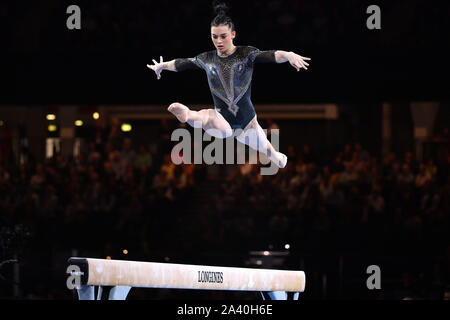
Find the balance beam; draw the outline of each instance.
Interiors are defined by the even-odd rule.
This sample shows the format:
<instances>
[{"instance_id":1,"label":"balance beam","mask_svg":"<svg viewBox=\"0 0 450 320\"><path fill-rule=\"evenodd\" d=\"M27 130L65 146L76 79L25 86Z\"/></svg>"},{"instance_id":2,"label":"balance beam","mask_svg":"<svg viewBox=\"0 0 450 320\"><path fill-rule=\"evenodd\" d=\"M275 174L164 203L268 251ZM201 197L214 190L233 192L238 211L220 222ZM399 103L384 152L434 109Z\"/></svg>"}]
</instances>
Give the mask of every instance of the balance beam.
<instances>
[{"instance_id":1,"label":"balance beam","mask_svg":"<svg viewBox=\"0 0 450 320\"><path fill-rule=\"evenodd\" d=\"M295 293L292 298L297 300L299 292L303 292L305 287L305 273L301 271L279 270L260 269L195 265L115 260L71 257L69 260L71 276L79 276L80 280L78 294L80 300L94 300L94 287L114 287L109 294L109 299L117 299L124 300L132 287L209 290L256 291L262 291L264 299L278 299L287 300L289 291ZM79 272L73 272L74 265ZM100 290L97 296L101 296Z\"/></svg>"}]
</instances>

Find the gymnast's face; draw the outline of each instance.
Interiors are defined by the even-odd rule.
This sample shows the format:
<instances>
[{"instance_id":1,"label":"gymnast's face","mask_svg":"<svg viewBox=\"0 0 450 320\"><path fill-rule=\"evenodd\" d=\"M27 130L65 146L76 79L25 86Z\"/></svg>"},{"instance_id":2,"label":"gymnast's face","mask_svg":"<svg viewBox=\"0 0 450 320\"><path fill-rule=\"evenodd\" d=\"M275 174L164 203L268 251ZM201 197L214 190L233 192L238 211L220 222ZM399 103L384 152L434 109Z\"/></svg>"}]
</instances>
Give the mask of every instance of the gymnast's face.
<instances>
[{"instance_id":1,"label":"gymnast's face","mask_svg":"<svg viewBox=\"0 0 450 320\"><path fill-rule=\"evenodd\" d=\"M234 48L233 40L236 36L236 32L231 30L228 25L221 25L217 26L211 26L211 38L215 47L221 55L225 55L230 53Z\"/></svg>"}]
</instances>

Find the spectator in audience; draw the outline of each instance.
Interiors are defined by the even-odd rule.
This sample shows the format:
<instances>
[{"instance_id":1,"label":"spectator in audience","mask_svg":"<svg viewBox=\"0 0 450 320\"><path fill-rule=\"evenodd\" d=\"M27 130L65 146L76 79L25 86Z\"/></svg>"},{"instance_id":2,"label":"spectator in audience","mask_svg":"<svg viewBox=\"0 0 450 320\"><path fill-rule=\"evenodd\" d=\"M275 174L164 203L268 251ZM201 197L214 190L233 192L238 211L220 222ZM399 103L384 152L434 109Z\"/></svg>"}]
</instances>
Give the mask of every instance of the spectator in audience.
<instances>
[{"instance_id":1,"label":"spectator in audience","mask_svg":"<svg viewBox=\"0 0 450 320\"><path fill-rule=\"evenodd\" d=\"M422 188L427 184L431 182L431 174L427 171L426 170L424 162L419 165L419 171L416 176L415 181L415 186L418 188Z\"/></svg>"},{"instance_id":2,"label":"spectator in audience","mask_svg":"<svg viewBox=\"0 0 450 320\"><path fill-rule=\"evenodd\" d=\"M353 158L353 151L351 145L352 144L345 144L343 152L341 158L344 164L347 162L351 162Z\"/></svg>"},{"instance_id":3,"label":"spectator in audience","mask_svg":"<svg viewBox=\"0 0 450 320\"><path fill-rule=\"evenodd\" d=\"M400 185L412 185L414 182L414 176L411 171L409 165L405 163L402 167L402 171L397 175L397 183Z\"/></svg>"},{"instance_id":4,"label":"spectator in audience","mask_svg":"<svg viewBox=\"0 0 450 320\"><path fill-rule=\"evenodd\" d=\"M298 158L297 157L297 153L294 146L289 144L287 152L287 156L290 160L290 162L296 162Z\"/></svg>"},{"instance_id":5,"label":"spectator in audience","mask_svg":"<svg viewBox=\"0 0 450 320\"><path fill-rule=\"evenodd\" d=\"M434 162L432 158L429 158L425 165L425 171L429 174L431 175L431 179L434 181L436 179L437 171L437 167Z\"/></svg>"},{"instance_id":6,"label":"spectator in audience","mask_svg":"<svg viewBox=\"0 0 450 320\"><path fill-rule=\"evenodd\" d=\"M379 214L385 211L385 201L381 193L381 186L379 185L375 185L372 189L371 195L370 193L368 197L368 202L369 206L375 213Z\"/></svg>"},{"instance_id":7,"label":"spectator in audience","mask_svg":"<svg viewBox=\"0 0 450 320\"><path fill-rule=\"evenodd\" d=\"M122 163L124 163L125 166L130 165L134 165L136 158L136 153L131 147L132 142L130 138L126 138L123 142L123 146L122 149L120 153L120 159Z\"/></svg>"},{"instance_id":8,"label":"spectator in audience","mask_svg":"<svg viewBox=\"0 0 450 320\"><path fill-rule=\"evenodd\" d=\"M173 180L174 178L174 171L176 167L176 166L171 160L170 154L165 154L164 158L164 162L161 166L160 172L165 172L165 175L169 181Z\"/></svg>"},{"instance_id":9,"label":"spectator in audience","mask_svg":"<svg viewBox=\"0 0 450 320\"><path fill-rule=\"evenodd\" d=\"M118 150L114 150L112 154L112 159L110 160L110 164L112 172L114 173L115 177L116 180L120 180L124 178L126 167L126 162L121 160L120 153Z\"/></svg>"},{"instance_id":10,"label":"spectator in audience","mask_svg":"<svg viewBox=\"0 0 450 320\"><path fill-rule=\"evenodd\" d=\"M368 162L372 159L370 159L370 155L368 151L362 148L362 146L360 142L355 142L354 147L355 152L357 153L358 161L367 162Z\"/></svg>"},{"instance_id":11,"label":"spectator in audience","mask_svg":"<svg viewBox=\"0 0 450 320\"><path fill-rule=\"evenodd\" d=\"M328 167L327 166L322 170L324 171L321 177L319 187L320 193L322 197L326 202L328 198L328 197L333 191L333 185L330 183L331 179L331 175Z\"/></svg>"},{"instance_id":12,"label":"spectator in audience","mask_svg":"<svg viewBox=\"0 0 450 320\"><path fill-rule=\"evenodd\" d=\"M304 144L303 147L303 149L301 153L301 156L303 160L306 164L308 164L315 161L315 160L310 147L308 144Z\"/></svg>"},{"instance_id":13,"label":"spectator in audience","mask_svg":"<svg viewBox=\"0 0 450 320\"><path fill-rule=\"evenodd\" d=\"M34 174L32 176L30 180L30 187L32 187L32 189L38 190L42 188L42 187L46 181L46 178L43 165L42 163L38 163L36 166L36 170Z\"/></svg>"},{"instance_id":14,"label":"spectator in audience","mask_svg":"<svg viewBox=\"0 0 450 320\"><path fill-rule=\"evenodd\" d=\"M150 153L144 145L142 145L139 147L139 151L136 157L135 164L136 168L141 168L143 164L144 165L148 168L150 168L152 165L152 157Z\"/></svg>"},{"instance_id":15,"label":"spectator in audience","mask_svg":"<svg viewBox=\"0 0 450 320\"><path fill-rule=\"evenodd\" d=\"M356 182L358 178L358 176L354 169L354 167L352 163L350 162L346 162L345 165L345 171L340 174L338 182L343 185L346 186L348 186Z\"/></svg>"},{"instance_id":16,"label":"spectator in audience","mask_svg":"<svg viewBox=\"0 0 450 320\"><path fill-rule=\"evenodd\" d=\"M406 152L403 164L407 164L413 174L417 174L419 165L417 162L413 157L413 156L412 152Z\"/></svg>"}]
</instances>

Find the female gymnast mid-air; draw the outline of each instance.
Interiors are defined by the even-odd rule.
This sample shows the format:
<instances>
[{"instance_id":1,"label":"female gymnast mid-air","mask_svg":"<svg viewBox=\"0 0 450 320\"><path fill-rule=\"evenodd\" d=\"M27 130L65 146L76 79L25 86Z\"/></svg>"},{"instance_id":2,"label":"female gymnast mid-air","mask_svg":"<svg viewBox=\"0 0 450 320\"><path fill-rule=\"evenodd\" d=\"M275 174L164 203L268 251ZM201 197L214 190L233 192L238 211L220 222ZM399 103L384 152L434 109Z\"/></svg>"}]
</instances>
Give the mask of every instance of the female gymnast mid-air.
<instances>
[{"instance_id":1,"label":"female gymnast mid-air","mask_svg":"<svg viewBox=\"0 0 450 320\"><path fill-rule=\"evenodd\" d=\"M258 122L254 107L250 99L251 91L251 82L254 64L259 62L263 63L268 62L283 63L288 61L298 72L302 67L306 70L309 65L306 61L311 59L292 52L277 50L262 51L250 46L235 46L233 42L236 33L233 22L226 14L227 7L223 3L215 6L216 15L211 24L211 37L216 50L202 53L193 58L180 58L165 62L161 55L159 63L153 59L154 65L146 65L156 73L157 79L161 79L161 71L167 70L176 72L191 69L202 69L206 72L215 107L214 109L203 109L199 111L194 111L180 103L173 103L168 107L168 111L175 115L180 122L187 123L193 127L197 128L201 127L210 134L218 138L226 138L232 136L235 130L241 129L235 136L237 140L266 155L276 165L281 168L286 167L287 157L283 153L276 151Z\"/></svg>"}]
</instances>

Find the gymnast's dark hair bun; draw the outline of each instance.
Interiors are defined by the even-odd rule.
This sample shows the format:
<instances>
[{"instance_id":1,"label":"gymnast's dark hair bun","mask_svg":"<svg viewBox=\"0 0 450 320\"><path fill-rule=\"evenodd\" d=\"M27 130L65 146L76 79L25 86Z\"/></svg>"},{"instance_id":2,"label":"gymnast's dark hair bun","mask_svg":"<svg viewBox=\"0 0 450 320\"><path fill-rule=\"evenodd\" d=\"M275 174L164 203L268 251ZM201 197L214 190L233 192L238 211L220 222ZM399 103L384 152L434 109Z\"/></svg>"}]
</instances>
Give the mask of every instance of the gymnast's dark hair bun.
<instances>
[{"instance_id":1,"label":"gymnast's dark hair bun","mask_svg":"<svg viewBox=\"0 0 450 320\"><path fill-rule=\"evenodd\" d=\"M227 16L227 13L229 10L228 6L224 3L216 0L213 4L214 11L216 15L212 21L210 25L216 27L222 25L227 25L233 31L235 31L235 27L230 17Z\"/></svg>"}]
</instances>

